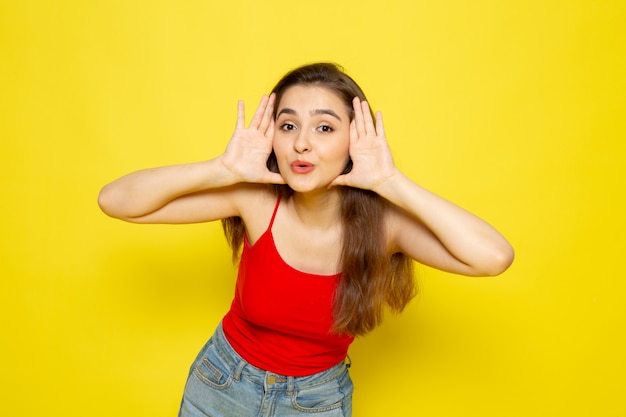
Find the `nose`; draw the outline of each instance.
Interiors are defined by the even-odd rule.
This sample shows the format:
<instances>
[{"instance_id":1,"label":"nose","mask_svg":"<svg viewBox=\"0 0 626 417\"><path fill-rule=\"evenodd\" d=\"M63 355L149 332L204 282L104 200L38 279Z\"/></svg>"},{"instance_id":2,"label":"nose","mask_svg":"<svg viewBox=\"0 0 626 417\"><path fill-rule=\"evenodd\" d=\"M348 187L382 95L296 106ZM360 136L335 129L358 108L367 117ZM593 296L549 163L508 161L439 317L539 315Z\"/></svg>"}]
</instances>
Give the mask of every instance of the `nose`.
<instances>
[{"instance_id":1,"label":"nose","mask_svg":"<svg viewBox=\"0 0 626 417\"><path fill-rule=\"evenodd\" d=\"M296 152L303 153L307 152L311 150L311 143L308 132L301 130L296 137L293 145Z\"/></svg>"}]
</instances>

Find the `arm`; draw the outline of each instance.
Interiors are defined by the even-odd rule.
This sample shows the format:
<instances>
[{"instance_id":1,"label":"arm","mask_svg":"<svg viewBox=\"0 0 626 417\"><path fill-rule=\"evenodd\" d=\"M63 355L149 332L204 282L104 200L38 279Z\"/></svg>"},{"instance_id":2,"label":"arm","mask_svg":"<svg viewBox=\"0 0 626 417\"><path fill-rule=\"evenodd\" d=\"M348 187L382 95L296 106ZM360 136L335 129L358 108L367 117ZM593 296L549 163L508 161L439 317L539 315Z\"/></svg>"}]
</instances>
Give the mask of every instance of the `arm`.
<instances>
[{"instance_id":1,"label":"arm","mask_svg":"<svg viewBox=\"0 0 626 417\"><path fill-rule=\"evenodd\" d=\"M148 169L129 174L107 185L101 190L98 201L101 208L108 215L128 221L140 223L186 223L215 220L239 214L237 197L247 190L254 189L253 183L284 183L280 175L269 171L265 164L272 148L271 144L274 126L272 116L273 96L268 97L264 96L248 128L244 128L244 104L239 102L236 128L224 154L212 160L187 164Z\"/></svg>"},{"instance_id":2,"label":"arm","mask_svg":"<svg viewBox=\"0 0 626 417\"><path fill-rule=\"evenodd\" d=\"M423 263L450 272L473 276L492 276L500 274L508 268L513 260L513 249L503 236L494 228L486 222L473 214L416 184L396 169L394 175L374 190L407 214L397 212L389 218L392 242L396 248Z\"/></svg>"},{"instance_id":3,"label":"arm","mask_svg":"<svg viewBox=\"0 0 626 417\"><path fill-rule=\"evenodd\" d=\"M499 232L483 220L413 182L395 167L385 137L381 113L377 113L375 126L366 102L354 100L355 118L351 126L351 137L350 152L354 165L350 173L337 178L333 185L347 185L372 190L393 204L389 220L390 243L393 250L404 252L419 262L450 272L473 276L497 275L506 270L513 260L513 248Z\"/></svg>"}]
</instances>

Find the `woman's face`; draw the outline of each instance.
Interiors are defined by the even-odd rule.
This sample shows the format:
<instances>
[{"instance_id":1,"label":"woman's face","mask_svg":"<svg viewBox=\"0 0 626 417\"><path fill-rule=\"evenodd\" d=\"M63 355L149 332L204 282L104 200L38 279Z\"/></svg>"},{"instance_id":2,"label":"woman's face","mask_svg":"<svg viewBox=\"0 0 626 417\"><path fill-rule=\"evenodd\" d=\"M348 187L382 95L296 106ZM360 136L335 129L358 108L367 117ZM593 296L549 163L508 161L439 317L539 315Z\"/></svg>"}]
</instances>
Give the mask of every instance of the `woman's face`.
<instances>
[{"instance_id":1,"label":"woman's face","mask_svg":"<svg viewBox=\"0 0 626 417\"><path fill-rule=\"evenodd\" d=\"M349 159L349 147L350 115L348 109L339 96L329 89L319 86L294 85L286 90L276 108L276 119L273 146L281 175L292 189L297 192L307 192L326 188L345 168Z\"/></svg>"}]
</instances>

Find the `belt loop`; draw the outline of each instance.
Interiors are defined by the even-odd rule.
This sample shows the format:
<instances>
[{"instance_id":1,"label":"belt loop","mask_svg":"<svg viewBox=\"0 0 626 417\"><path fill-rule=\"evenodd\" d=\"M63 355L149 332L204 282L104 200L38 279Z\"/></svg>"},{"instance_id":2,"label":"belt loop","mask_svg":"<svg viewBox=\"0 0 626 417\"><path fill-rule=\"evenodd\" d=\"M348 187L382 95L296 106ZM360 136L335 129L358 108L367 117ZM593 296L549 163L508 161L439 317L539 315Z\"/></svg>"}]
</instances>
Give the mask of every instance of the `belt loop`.
<instances>
[{"instance_id":1,"label":"belt loop","mask_svg":"<svg viewBox=\"0 0 626 417\"><path fill-rule=\"evenodd\" d=\"M294 393L295 385L295 378L292 376L288 376L287 379L287 394L288 396L293 394Z\"/></svg>"},{"instance_id":2,"label":"belt loop","mask_svg":"<svg viewBox=\"0 0 626 417\"><path fill-rule=\"evenodd\" d=\"M238 382L240 381L240 377L244 368L248 363L244 360L241 360L237 366L234 373L233 372L233 377L236 382Z\"/></svg>"},{"instance_id":3,"label":"belt loop","mask_svg":"<svg viewBox=\"0 0 626 417\"><path fill-rule=\"evenodd\" d=\"M351 359L349 355L347 355L345 360L344 361L346 368L350 368L352 363Z\"/></svg>"}]
</instances>

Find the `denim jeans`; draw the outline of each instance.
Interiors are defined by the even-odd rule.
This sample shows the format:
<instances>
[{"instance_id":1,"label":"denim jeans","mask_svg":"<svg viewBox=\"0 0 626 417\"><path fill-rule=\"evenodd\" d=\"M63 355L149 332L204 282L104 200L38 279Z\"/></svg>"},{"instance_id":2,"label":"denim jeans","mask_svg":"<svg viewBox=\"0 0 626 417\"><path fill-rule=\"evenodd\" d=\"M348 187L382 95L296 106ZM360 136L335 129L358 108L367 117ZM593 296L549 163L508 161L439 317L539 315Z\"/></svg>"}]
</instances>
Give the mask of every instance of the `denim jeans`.
<instances>
[{"instance_id":1,"label":"denim jeans","mask_svg":"<svg viewBox=\"0 0 626 417\"><path fill-rule=\"evenodd\" d=\"M262 370L248 363L235 352L225 337L220 323L214 334L201 351L191 367L178 417L292 417L305 415L319 417L347 417L352 415L352 401L353 385L348 372L349 365L342 362L325 371L305 377L295 377L280 375Z\"/></svg>"}]
</instances>

